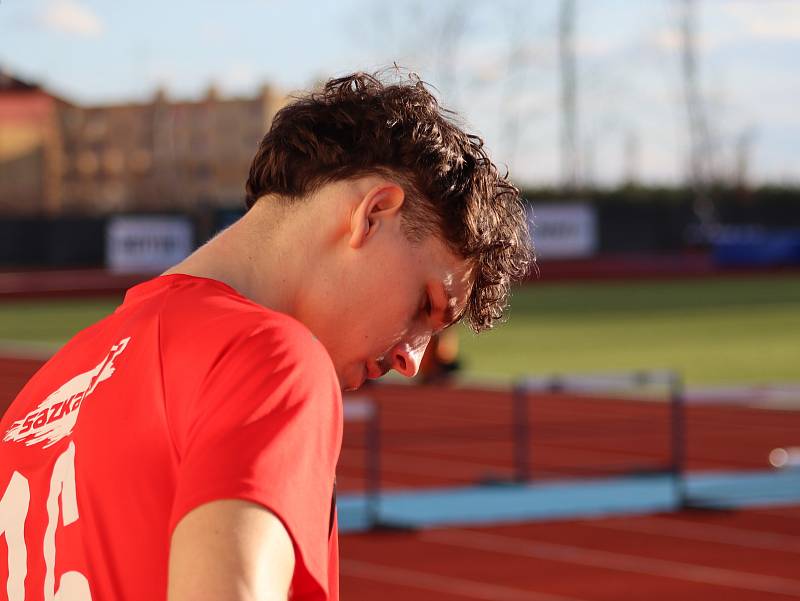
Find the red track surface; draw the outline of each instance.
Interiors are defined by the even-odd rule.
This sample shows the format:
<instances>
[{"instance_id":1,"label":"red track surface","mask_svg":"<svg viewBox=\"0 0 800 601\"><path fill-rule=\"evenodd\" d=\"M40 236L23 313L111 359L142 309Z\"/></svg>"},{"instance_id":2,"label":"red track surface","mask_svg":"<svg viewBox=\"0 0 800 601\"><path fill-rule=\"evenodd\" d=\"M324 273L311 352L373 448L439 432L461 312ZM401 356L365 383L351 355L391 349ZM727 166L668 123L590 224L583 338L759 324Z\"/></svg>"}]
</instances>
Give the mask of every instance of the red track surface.
<instances>
[{"instance_id":1,"label":"red track surface","mask_svg":"<svg viewBox=\"0 0 800 601\"><path fill-rule=\"evenodd\" d=\"M25 383L39 368L44 362L39 359L16 358L0 356L0 415L2 415Z\"/></svg>"},{"instance_id":2,"label":"red track surface","mask_svg":"<svg viewBox=\"0 0 800 601\"><path fill-rule=\"evenodd\" d=\"M764 510L689 513L562 522L541 522L476 528L436 529L413 533L368 533L341 537L342 598L348 601L374 600L461 601L477 599L501 601L702 600L751 600L780 601L800 598L800 507ZM382 409L383 479L385 486L426 486L470 483L487 476L510 476L512 471L510 394L500 391L380 386L363 392L378 401ZM669 458L668 408L664 403L539 394L530 400L534 476L545 477L625 471L634 466L662 466ZM691 469L726 468L765 468L768 451L777 446L800 446L800 413L718 405L688 408L688 464ZM342 490L362 488L364 423L347 423L339 479ZM39 365L38 360L0 360L0 409L5 405Z\"/></svg>"},{"instance_id":3,"label":"red track surface","mask_svg":"<svg viewBox=\"0 0 800 601\"><path fill-rule=\"evenodd\" d=\"M358 395L378 401L381 413L382 485L386 488L471 484L490 477L509 478L513 475L513 427L511 394L507 391L386 385L371 387ZM668 467L671 459L670 409L667 403L559 394L536 394L529 398L531 472L534 479L628 473ZM775 447L800 446L800 412L763 410L735 405L687 406L687 465L689 470L740 469L768 469L768 453ZM365 423L347 423L338 479L341 490L358 490L364 487L365 453Z\"/></svg>"},{"instance_id":4,"label":"red track surface","mask_svg":"<svg viewBox=\"0 0 800 601\"><path fill-rule=\"evenodd\" d=\"M680 514L508 525L490 528L440 529L407 534L368 534L344 536L341 541L342 598L351 601L368 600L463 601L477 599L499 601L617 601L624 600L675 601L679 600L784 601L800 598L800 508L724 513Z\"/></svg>"}]
</instances>

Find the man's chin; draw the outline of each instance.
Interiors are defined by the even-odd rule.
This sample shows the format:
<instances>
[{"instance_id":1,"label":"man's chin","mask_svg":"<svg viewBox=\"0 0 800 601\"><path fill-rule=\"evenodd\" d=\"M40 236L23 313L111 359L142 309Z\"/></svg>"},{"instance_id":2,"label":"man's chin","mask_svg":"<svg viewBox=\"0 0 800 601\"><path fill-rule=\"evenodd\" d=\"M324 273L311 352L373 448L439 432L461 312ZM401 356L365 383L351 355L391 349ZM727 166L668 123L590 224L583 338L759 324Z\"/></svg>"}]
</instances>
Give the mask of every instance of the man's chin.
<instances>
[{"instance_id":1,"label":"man's chin","mask_svg":"<svg viewBox=\"0 0 800 601\"><path fill-rule=\"evenodd\" d=\"M362 387L367 377L367 373L366 366L361 366L361 369L357 370L353 369L353 373L339 377L340 384L342 392L350 392L355 391Z\"/></svg>"},{"instance_id":2,"label":"man's chin","mask_svg":"<svg viewBox=\"0 0 800 601\"><path fill-rule=\"evenodd\" d=\"M344 392L353 392L358 390L363 386L363 382L358 384L352 385L343 385L341 389L343 393Z\"/></svg>"}]
</instances>

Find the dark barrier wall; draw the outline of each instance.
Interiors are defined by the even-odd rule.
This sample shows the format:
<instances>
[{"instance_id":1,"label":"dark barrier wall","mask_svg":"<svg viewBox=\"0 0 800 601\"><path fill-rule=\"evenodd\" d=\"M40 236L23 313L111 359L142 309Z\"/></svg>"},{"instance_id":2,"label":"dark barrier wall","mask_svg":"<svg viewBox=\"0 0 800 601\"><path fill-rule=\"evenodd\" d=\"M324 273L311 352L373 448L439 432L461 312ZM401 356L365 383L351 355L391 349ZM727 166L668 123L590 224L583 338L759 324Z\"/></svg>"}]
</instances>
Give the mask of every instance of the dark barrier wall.
<instances>
[{"instance_id":1,"label":"dark barrier wall","mask_svg":"<svg viewBox=\"0 0 800 601\"><path fill-rule=\"evenodd\" d=\"M46 253L44 251L44 246L41 241L44 233L44 222L29 219L0 220L0 266L17 266L40 265L45 264Z\"/></svg>"},{"instance_id":2,"label":"dark barrier wall","mask_svg":"<svg viewBox=\"0 0 800 601\"><path fill-rule=\"evenodd\" d=\"M0 220L0 267L98 267L103 265L105 249L105 218L65 218L60 220L12 219Z\"/></svg>"},{"instance_id":3,"label":"dark barrier wall","mask_svg":"<svg viewBox=\"0 0 800 601\"><path fill-rule=\"evenodd\" d=\"M566 196L561 191L544 189L523 191L523 196L535 205L539 202L553 203L579 200L593 204L597 210L600 252L656 252L681 250L696 243L698 220L694 212L692 191L686 189L664 188L622 188L614 190L594 190L582 191ZM711 190L710 195L718 223L724 226L761 226L768 230L791 228L800 228L800 188L778 187L765 187L755 190L721 188Z\"/></svg>"},{"instance_id":4,"label":"dark barrier wall","mask_svg":"<svg viewBox=\"0 0 800 601\"><path fill-rule=\"evenodd\" d=\"M612 253L639 252L660 252L677 251L687 246L687 233L696 221L692 209L688 204L666 205L625 203L621 202L596 204L600 237L599 241L600 251Z\"/></svg>"},{"instance_id":5,"label":"dark barrier wall","mask_svg":"<svg viewBox=\"0 0 800 601\"><path fill-rule=\"evenodd\" d=\"M89 268L103 267L106 263L106 230L108 217L66 217L59 219L42 219L26 218L0 219L0 269L52 267ZM213 232L215 228L215 214L209 210L208 214L199 214L191 216L194 232ZM195 235L195 240L202 240Z\"/></svg>"},{"instance_id":6,"label":"dark barrier wall","mask_svg":"<svg viewBox=\"0 0 800 601\"><path fill-rule=\"evenodd\" d=\"M47 264L54 266L75 266L82 265L89 266L102 265L104 261L105 247L105 235L106 219L66 219L47 222L45 247Z\"/></svg>"},{"instance_id":7,"label":"dark barrier wall","mask_svg":"<svg viewBox=\"0 0 800 601\"><path fill-rule=\"evenodd\" d=\"M800 191L780 188L768 188L753 192L729 193L727 197L723 197L717 204L717 211L719 219L722 223L732 225L759 225L769 228L800 228Z\"/></svg>"},{"instance_id":8,"label":"dark barrier wall","mask_svg":"<svg viewBox=\"0 0 800 601\"><path fill-rule=\"evenodd\" d=\"M555 191L539 190L522 192L533 203L583 200L591 202L597 210L600 253L633 253L672 252L687 248L693 241L692 233L697 224L689 191L676 189L623 189L611 191L587 191L565 198ZM105 263L105 239L106 217L65 217L60 219L0 218L0 269L39 267L102 267ZM800 189L778 188L763 188L756 191L719 190L714 193L716 213L721 224L762 226L767 230L800 228ZM216 232L229 225L241 215L241 209L213 209L209 207L195 211L192 215L197 243L203 243Z\"/></svg>"}]
</instances>

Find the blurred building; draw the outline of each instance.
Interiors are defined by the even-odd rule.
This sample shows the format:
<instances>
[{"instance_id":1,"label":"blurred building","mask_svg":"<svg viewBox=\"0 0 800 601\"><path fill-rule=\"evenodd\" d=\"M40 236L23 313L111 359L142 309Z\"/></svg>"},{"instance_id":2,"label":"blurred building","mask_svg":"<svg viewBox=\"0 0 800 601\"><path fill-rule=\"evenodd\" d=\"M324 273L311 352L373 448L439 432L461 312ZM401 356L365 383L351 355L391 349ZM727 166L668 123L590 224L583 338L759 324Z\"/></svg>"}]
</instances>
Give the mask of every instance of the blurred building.
<instances>
[{"instance_id":1,"label":"blurred building","mask_svg":"<svg viewBox=\"0 0 800 601\"><path fill-rule=\"evenodd\" d=\"M61 178L63 159L62 131L59 118L63 109L69 107L68 103L34 85L15 78L0 69L0 214L52 214L60 212L62 199Z\"/></svg>"},{"instance_id":2,"label":"blurred building","mask_svg":"<svg viewBox=\"0 0 800 601\"><path fill-rule=\"evenodd\" d=\"M224 99L212 85L201 100L189 102L170 101L164 90L159 90L149 102L98 106L78 106L59 99L40 88L5 75L0 82L0 210L5 214L98 214L122 211L170 210L201 206L231 206L241 203L250 162L275 113L285 102L284 96L265 85L254 97Z\"/></svg>"}]
</instances>

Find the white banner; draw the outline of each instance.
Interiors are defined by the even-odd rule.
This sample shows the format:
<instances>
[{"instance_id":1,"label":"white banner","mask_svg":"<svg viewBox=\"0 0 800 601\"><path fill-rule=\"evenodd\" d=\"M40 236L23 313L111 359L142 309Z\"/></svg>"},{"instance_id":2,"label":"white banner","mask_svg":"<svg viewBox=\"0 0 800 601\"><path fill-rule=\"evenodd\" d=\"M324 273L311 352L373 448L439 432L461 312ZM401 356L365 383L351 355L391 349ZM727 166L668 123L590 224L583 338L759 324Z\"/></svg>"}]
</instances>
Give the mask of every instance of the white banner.
<instances>
[{"instance_id":1,"label":"white banner","mask_svg":"<svg viewBox=\"0 0 800 601\"><path fill-rule=\"evenodd\" d=\"M598 249L598 231L596 211L591 204L576 202L567 203L537 203L528 210L529 224L538 259L554 259L583 258L593 256Z\"/></svg>"},{"instance_id":2,"label":"white banner","mask_svg":"<svg viewBox=\"0 0 800 601\"><path fill-rule=\"evenodd\" d=\"M106 232L106 265L111 271L119 273L158 273L179 262L193 251L193 228L188 218L180 216L116 216L109 220Z\"/></svg>"}]
</instances>

